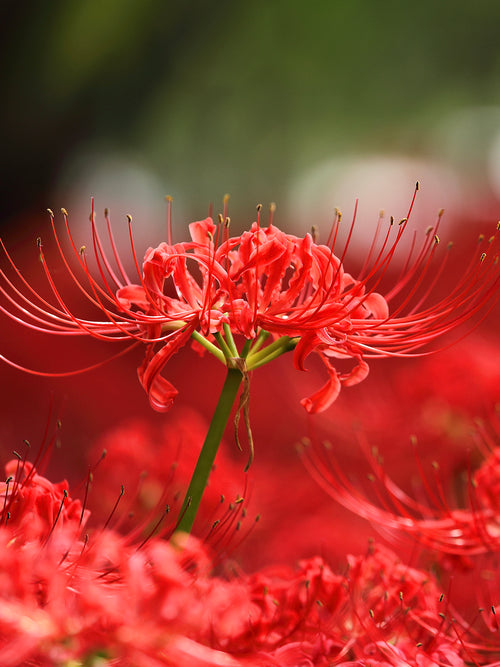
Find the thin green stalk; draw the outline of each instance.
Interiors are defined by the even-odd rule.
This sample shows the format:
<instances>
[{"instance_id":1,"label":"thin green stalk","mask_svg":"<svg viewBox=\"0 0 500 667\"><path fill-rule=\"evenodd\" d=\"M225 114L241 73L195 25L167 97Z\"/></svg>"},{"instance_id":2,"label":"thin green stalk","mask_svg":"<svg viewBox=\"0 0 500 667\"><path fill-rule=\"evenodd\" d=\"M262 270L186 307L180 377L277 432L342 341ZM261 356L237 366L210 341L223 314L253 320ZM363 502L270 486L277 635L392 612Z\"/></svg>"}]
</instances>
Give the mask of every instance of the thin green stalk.
<instances>
[{"instance_id":1,"label":"thin green stalk","mask_svg":"<svg viewBox=\"0 0 500 667\"><path fill-rule=\"evenodd\" d=\"M199 507L204 490L207 484L210 473L234 403L236 399L243 376L241 372L234 368L228 368L227 375L211 422L181 509L178 531L190 532Z\"/></svg>"},{"instance_id":2,"label":"thin green stalk","mask_svg":"<svg viewBox=\"0 0 500 667\"><path fill-rule=\"evenodd\" d=\"M257 337L253 343L250 349L250 354L256 353L262 346L270 335L270 333L266 331L261 329Z\"/></svg>"},{"instance_id":3,"label":"thin green stalk","mask_svg":"<svg viewBox=\"0 0 500 667\"><path fill-rule=\"evenodd\" d=\"M251 339L247 339L241 351L240 356L241 358L246 359L250 351L252 344L253 341Z\"/></svg>"},{"instance_id":4,"label":"thin green stalk","mask_svg":"<svg viewBox=\"0 0 500 667\"><path fill-rule=\"evenodd\" d=\"M227 342L228 346L232 353L232 356L236 358L240 356L237 349L229 324L223 322L223 327L225 338Z\"/></svg>"},{"instance_id":5,"label":"thin green stalk","mask_svg":"<svg viewBox=\"0 0 500 667\"><path fill-rule=\"evenodd\" d=\"M233 358L234 356L225 339L221 332L217 332L213 335L223 353L224 357L224 364L229 359Z\"/></svg>"},{"instance_id":6,"label":"thin green stalk","mask_svg":"<svg viewBox=\"0 0 500 667\"><path fill-rule=\"evenodd\" d=\"M220 361L224 364L226 364L226 358L221 350L215 345L209 341L196 330L192 332L191 337L199 343L208 351L212 354Z\"/></svg>"},{"instance_id":7,"label":"thin green stalk","mask_svg":"<svg viewBox=\"0 0 500 667\"><path fill-rule=\"evenodd\" d=\"M272 343L263 349L255 353L251 350L246 360L248 370L252 370L266 364L270 361L284 353L292 350L296 347L298 339L296 338L290 338L287 336L283 336Z\"/></svg>"}]
</instances>

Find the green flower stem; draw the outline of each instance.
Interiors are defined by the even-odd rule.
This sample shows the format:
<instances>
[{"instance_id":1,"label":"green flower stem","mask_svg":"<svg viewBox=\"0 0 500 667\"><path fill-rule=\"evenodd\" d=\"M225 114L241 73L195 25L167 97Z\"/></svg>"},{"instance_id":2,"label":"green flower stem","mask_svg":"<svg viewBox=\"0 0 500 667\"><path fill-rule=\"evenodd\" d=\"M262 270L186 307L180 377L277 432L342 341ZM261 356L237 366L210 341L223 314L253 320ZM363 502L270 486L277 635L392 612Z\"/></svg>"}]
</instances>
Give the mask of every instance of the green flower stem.
<instances>
[{"instance_id":1,"label":"green flower stem","mask_svg":"<svg viewBox=\"0 0 500 667\"><path fill-rule=\"evenodd\" d=\"M232 354L232 357L236 358L240 356L233 337L229 324L223 323L224 334L229 348Z\"/></svg>"},{"instance_id":2,"label":"green flower stem","mask_svg":"<svg viewBox=\"0 0 500 667\"><path fill-rule=\"evenodd\" d=\"M269 337L270 333L262 329L261 329L255 341L251 347L249 355L250 354L257 353L257 352L262 346Z\"/></svg>"},{"instance_id":3,"label":"green flower stem","mask_svg":"<svg viewBox=\"0 0 500 667\"><path fill-rule=\"evenodd\" d=\"M192 332L191 337L203 346L206 350L212 354L220 361L226 366L226 358L221 350L215 345L209 341L196 330Z\"/></svg>"},{"instance_id":4,"label":"green flower stem","mask_svg":"<svg viewBox=\"0 0 500 667\"><path fill-rule=\"evenodd\" d=\"M299 338L290 338L287 336L283 336L255 354L252 349L246 360L247 368L249 371L264 365L284 353L293 350L296 346Z\"/></svg>"},{"instance_id":5,"label":"green flower stem","mask_svg":"<svg viewBox=\"0 0 500 667\"><path fill-rule=\"evenodd\" d=\"M246 359L250 351L252 344L253 341L251 339L247 339L241 351L240 356L241 358Z\"/></svg>"},{"instance_id":6,"label":"green flower stem","mask_svg":"<svg viewBox=\"0 0 500 667\"><path fill-rule=\"evenodd\" d=\"M224 364L226 365L228 359L234 358L234 354L228 345L224 337L221 332L214 333L214 337L223 353L224 357Z\"/></svg>"},{"instance_id":7,"label":"green flower stem","mask_svg":"<svg viewBox=\"0 0 500 667\"><path fill-rule=\"evenodd\" d=\"M178 531L190 532L202 498L216 455L243 377L242 373L234 368L228 368L227 375L211 422L182 506L180 514L181 518L178 525Z\"/></svg>"}]
</instances>

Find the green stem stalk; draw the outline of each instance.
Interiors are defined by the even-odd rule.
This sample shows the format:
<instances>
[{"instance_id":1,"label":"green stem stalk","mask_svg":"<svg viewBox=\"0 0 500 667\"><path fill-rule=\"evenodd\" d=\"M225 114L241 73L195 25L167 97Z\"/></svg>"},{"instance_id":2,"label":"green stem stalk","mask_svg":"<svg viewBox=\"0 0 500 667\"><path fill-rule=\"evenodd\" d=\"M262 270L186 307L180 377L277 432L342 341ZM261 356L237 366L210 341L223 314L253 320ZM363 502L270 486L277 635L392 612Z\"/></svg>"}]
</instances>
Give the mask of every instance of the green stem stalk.
<instances>
[{"instance_id":1,"label":"green stem stalk","mask_svg":"<svg viewBox=\"0 0 500 667\"><path fill-rule=\"evenodd\" d=\"M228 346L231 351L233 357L238 357L240 356L237 349L229 324L223 322L223 327L225 338L227 342Z\"/></svg>"},{"instance_id":2,"label":"green stem stalk","mask_svg":"<svg viewBox=\"0 0 500 667\"><path fill-rule=\"evenodd\" d=\"M227 363L227 360L233 358L234 356L225 339L221 332L217 332L213 335L218 344L224 356L224 363Z\"/></svg>"},{"instance_id":3,"label":"green stem stalk","mask_svg":"<svg viewBox=\"0 0 500 667\"><path fill-rule=\"evenodd\" d=\"M262 346L269 337L270 333L266 331L261 329L257 337L251 346L249 354L255 354Z\"/></svg>"},{"instance_id":4,"label":"green stem stalk","mask_svg":"<svg viewBox=\"0 0 500 667\"><path fill-rule=\"evenodd\" d=\"M209 352L213 355L220 361L224 364L226 364L226 358L221 350L215 345L209 341L196 330L192 332L191 337L199 343Z\"/></svg>"},{"instance_id":5,"label":"green stem stalk","mask_svg":"<svg viewBox=\"0 0 500 667\"><path fill-rule=\"evenodd\" d=\"M284 353L292 350L296 347L298 340L297 338L290 338L287 336L283 336L264 348L256 352L251 350L246 359L248 370L253 370L269 362Z\"/></svg>"},{"instance_id":6,"label":"green stem stalk","mask_svg":"<svg viewBox=\"0 0 500 667\"><path fill-rule=\"evenodd\" d=\"M233 406L236 399L243 376L240 371L234 368L228 368L227 375L211 422L185 497L181 510L178 531L190 532L200 504L202 496L208 481L209 476Z\"/></svg>"}]
</instances>

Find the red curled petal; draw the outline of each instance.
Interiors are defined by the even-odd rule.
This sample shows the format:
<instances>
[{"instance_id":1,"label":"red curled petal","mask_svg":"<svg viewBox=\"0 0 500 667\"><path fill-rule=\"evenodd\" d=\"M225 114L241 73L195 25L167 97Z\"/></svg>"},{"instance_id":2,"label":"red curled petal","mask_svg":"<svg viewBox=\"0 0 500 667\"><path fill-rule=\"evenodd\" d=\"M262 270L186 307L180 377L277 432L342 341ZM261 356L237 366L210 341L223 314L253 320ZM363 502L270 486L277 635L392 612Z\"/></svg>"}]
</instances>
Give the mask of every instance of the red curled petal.
<instances>
[{"instance_id":1,"label":"red curled petal","mask_svg":"<svg viewBox=\"0 0 500 667\"><path fill-rule=\"evenodd\" d=\"M313 333L314 334L305 335L301 336L299 341L294 350L293 358L293 362L296 369L305 371L305 361L309 354L314 351L317 346L321 342L317 334Z\"/></svg>"},{"instance_id":2,"label":"red curled petal","mask_svg":"<svg viewBox=\"0 0 500 667\"><path fill-rule=\"evenodd\" d=\"M369 365L360 357L358 357L358 363L348 374L340 374L330 363L325 353L318 350L317 351L328 372L329 378L326 384L319 390L309 397L302 399L301 403L309 413L315 413L324 411L335 401L339 394L342 386L353 386L363 381L367 376L369 372ZM314 335L302 337L296 347L294 353L294 364L297 369L302 370L307 370L305 367L305 360L309 354L315 350L321 344L321 340L315 333Z\"/></svg>"},{"instance_id":3,"label":"red curled petal","mask_svg":"<svg viewBox=\"0 0 500 667\"><path fill-rule=\"evenodd\" d=\"M368 376L369 372L369 367L367 363L361 358L358 359L358 364L354 367L350 373L341 375L340 378L342 385L347 386L353 386L361 382Z\"/></svg>"},{"instance_id":4,"label":"red curled petal","mask_svg":"<svg viewBox=\"0 0 500 667\"><path fill-rule=\"evenodd\" d=\"M389 318L389 307L385 298L379 293L374 292L368 295L367 295L363 302L363 306L368 312L371 315L376 319L380 319L384 320Z\"/></svg>"},{"instance_id":5,"label":"red curled petal","mask_svg":"<svg viewBox=\"0 0 500 667\"><path fill-rule=\"evenodd\" d=\"M130 310L133 305L137 306L146 312L151 307L151 301L142 286L132 284L118 289L116 293L116 297L118 301L125 309Z\"/></svg>"},{"instance_id":6,"label":"red curled petal","mask_svg":"<svg viewBox=\"0 0 500 667\"><path fill-rule=\"evenodd\" d=\"M239 280L241 276L252 270L257 269L266 273L270 270L279 273L282 269L284 275L287 263L286 256L292 256L292 249L289 244L284 244L280 239L272 238L264 240L257 244L258 233L254 234L243 234L239 252L239 262L235 265L240 267L231 274L231 279L235 281Z\"/></svg>"},{"instance_id":7,"label":"red curled petal","mask_svg":"<svg viewBox=\"0 0 500 667\"><path fill-rule=\"evenodd\" d=\"M203 246L207 245L215 234L216 230L216 226L211 217L208 217L203 220L190 223L189 228L190 234L193 241L194 242Z\"/></svg>"},{"instance_id":8,"label":"red curled petal","mask_svg":"<svg viewBox=\"0 0 500 667\"><path fill-rule=\"evenodd\" d=\"M150 404L153 409L159 412L167 412L172 406L174 401L178 394L178 390L167 380L160 375L155 378L154 384L150 387L149 398Z\"/></svg>"},{"instance_id":9,"label":"red curled petal","mask_svg":"<svg viewBox=\"0 0 500 667\"><path fill-rule=\"evenodd\" d=\"M319 390L309 397L302 399L301 403L308 413L313 414L326 410L336 399L340 392L342 384L337 372L323 355L319 354L328 371L329 375L329 379L325 385Z\"/></svg>"},{"instance_id":10,"label":"red curled petal","mask_svg":"<svg viewBox=\"0 0 500 667\"><path fill-rule=\"evenodd\" d=\"M167 362L190 338L195 326L191 326L176 333L173 337L169 339L157 353L153 355L153 346L150 347L142 364L138 369L138 374L139 380L148 395L152 408L159 412L165 412L170 409L178 392L173 385L160 375L163 368Z\"/></svg>"}]
</instances>

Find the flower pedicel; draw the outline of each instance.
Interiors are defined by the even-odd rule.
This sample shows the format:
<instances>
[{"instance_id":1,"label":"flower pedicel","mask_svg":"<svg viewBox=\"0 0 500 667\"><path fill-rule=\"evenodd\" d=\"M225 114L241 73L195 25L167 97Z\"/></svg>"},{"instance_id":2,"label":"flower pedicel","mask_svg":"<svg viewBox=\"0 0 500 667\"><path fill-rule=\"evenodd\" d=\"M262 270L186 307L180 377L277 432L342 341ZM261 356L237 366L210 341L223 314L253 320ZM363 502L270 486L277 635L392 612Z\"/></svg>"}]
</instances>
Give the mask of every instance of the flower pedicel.
<instances>
[{"instance_id":1,"label":"flower pedicel","mask_svg":"<svg viewBox=\"0 0 500 667\"><path fill-rule=\"evenodd\" d=\"M381 217L366 261L355 279L343 267L354 224L354 218L341 256L334 254L341 218L338 212L326 244L318 244L315 231L300 238L280 231L270 218L267 228L261 225L260 206L251 230L230 238L226 209L217 224L210 218L189 224L191 241L172 244L169 206L167 242L146 251L141 270L135 251L129 217L130 241L137 277L131 281L116 250L107 212L106 218L112 262L97 230L92 202L91 222L93 251L97 267L97 278L89 270L85 248L78 250L71 235L67 213L63 208L66 230L78 265L73 269L65 255L50 211L53 233L68 277L98 312L98 319L86 319L73 313L62 296L39 241L40 260L54 296L53 304L40 296L25 279L2 243L12 277L1 271L3 303L0 310L11 319L34 330L62 336L85 335L105 341L145 345L145 357L137 373L154 409L169 410L178 390L161 374L169 359L191 339L199 351L206 350L227 366L227 377L186 497L181 528L189 532L223 433L242 382L244 387L240 398L252 452L251 432L248 423L248 373L292 349L295 368L304 370L307 357L314 351L324 364L328 377L327 384L301 402L309 413L324 411L337 397L342 386L356 385L368 376L368 358L411 356L428 353L420 349L474 316L484 317L497 298L500 279L496 233L489 239L481 238L468 267L447 296L430 301L445 269L447 252L435 271L433 261L439 241L437 234L441 216L427 233L419 251L410 253L399 278L383 295L378 291L405 232L418 188L418 183L407 217L395 226L392 218L384 233ZM0 355L2 361L28 372L45 375L69 375L73 372L52 373L30 370ZM333 360L352 360L352 368L344 373L335 368Z\"/></svg>"}]
</instances>

